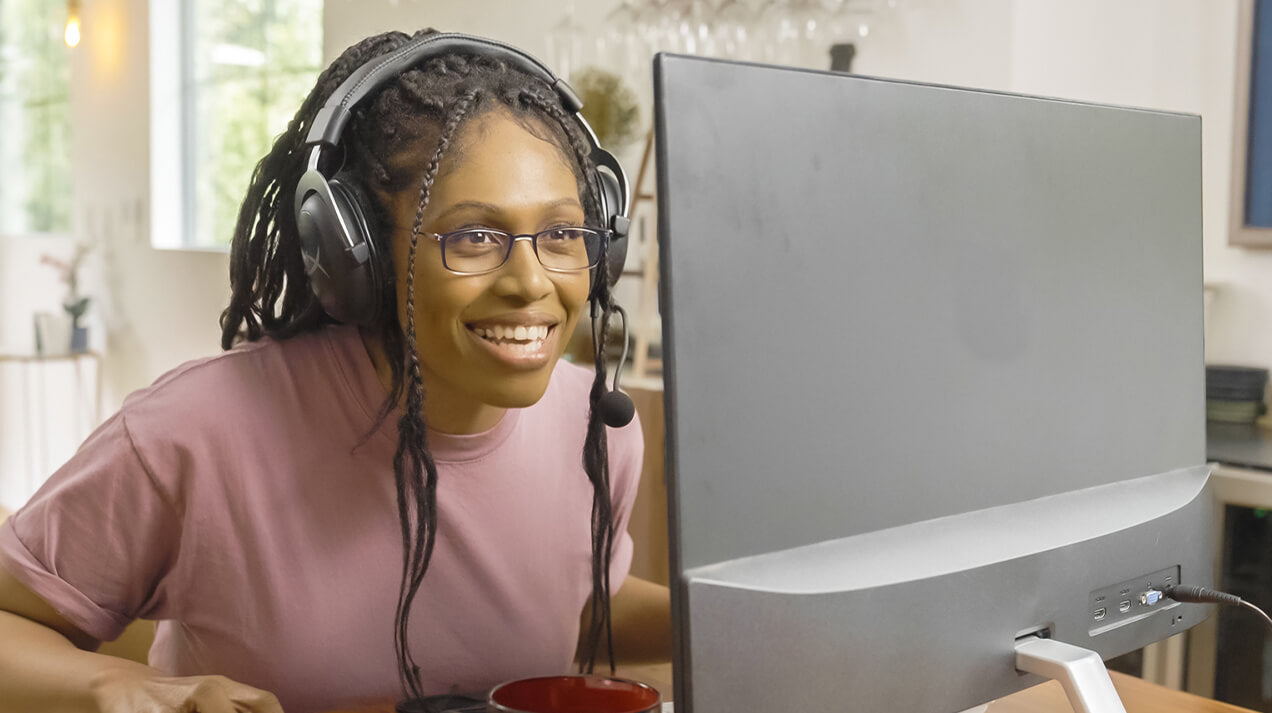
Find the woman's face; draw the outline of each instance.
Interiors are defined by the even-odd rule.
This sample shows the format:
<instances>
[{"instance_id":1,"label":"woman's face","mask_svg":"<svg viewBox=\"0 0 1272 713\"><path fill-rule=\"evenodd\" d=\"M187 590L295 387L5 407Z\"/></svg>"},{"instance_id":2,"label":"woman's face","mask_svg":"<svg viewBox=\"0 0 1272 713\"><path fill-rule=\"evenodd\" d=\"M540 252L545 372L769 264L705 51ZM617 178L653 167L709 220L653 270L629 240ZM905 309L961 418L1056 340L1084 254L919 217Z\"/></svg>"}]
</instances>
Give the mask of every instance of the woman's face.
<instances>
[{"instance_id":1,"label":"woman's face","mask_svg":"<svg viewBox=\"0 0 1272 713\"><path fill-rule=\"evenodd\" d=\"M405 329L408 312L413 310L425 392L425 413L432 427L451 433L479 432L493 426L506 408L528 406L538 401L546 390L554 366L563 353L587 301L590 272L548 272L539 262L529 240L517 241L507 261L496 271L479 275L456 275L443 266L440 244L430 235L475 227L493 228L512 234L530 234L561 225L584 225L585 216L575 175L560 147L532 134L503 110L496 109L464 124L443 161L424 212L414 269L414 304L408 304L407 281L411 231L418 205L418 188L410 188L389 199L394 221L393 248L400 321Z\"/></svg>"}]
</instances>

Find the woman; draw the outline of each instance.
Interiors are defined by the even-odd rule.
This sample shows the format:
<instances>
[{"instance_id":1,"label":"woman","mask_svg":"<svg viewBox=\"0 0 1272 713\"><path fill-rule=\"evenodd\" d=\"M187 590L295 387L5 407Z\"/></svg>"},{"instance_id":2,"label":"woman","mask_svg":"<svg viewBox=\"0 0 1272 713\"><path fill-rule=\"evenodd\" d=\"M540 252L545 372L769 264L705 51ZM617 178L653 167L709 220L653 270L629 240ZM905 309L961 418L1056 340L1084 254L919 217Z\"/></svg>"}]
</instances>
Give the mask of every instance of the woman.
<instances>
[{"instance_id":1,"label":"woman","mask_svg":"<svg viewBox=\"0 0 1272 713\"><path fill-rule=\"evenodd\" d=\"M0 689L13 710L156 711L317 711L396 697L479 691L504 679L565 671L576 657L589 670L602 651L633 659L668 656L669 618L666 589L626 576L633 546L624 529L636 489L642 449L638 424L608 429L600 419L606 379L600 344L593 374L560 360L568 336L591 309L606 320L613 308L605 275L606 209L584 131L545 78L525 69L513 50L484 51L460 40L376 81L374 94L358 101L337 139L305 144L330 118L319 110L349 77L378 58L402 56L435 39L427 32L411 38L396 32L370 38L350 48L324 72L289 127L258 166L239 217L230 261L233 295L222 319L224 354L180 367L134 395L0 532ZM347 294L327 283L343 264L323 253L312 224L329 220L301 180L319 171L365 211L370 292L362 295L354 325L336 324L323 310L348 317ZM161 620L148 667L90 653L136 617Z\"/></svg>"}]
</instances>

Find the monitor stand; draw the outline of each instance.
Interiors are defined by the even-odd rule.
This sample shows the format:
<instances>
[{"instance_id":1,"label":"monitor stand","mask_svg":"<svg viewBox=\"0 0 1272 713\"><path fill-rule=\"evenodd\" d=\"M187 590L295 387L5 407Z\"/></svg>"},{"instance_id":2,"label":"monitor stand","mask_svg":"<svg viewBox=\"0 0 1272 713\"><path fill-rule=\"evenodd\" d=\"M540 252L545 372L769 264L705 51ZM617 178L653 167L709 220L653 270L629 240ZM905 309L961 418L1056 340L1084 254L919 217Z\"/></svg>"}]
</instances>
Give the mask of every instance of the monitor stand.
<instances>
[{"instance_id":1,"label":"monitor stand","mask_svg":"<svg viewBox=\"0 0 1272 713\"><path fill-rule=\"evenodd\" d=\"M1100 656L1093 651L1052 639L1027 636L1016 642L1016 668L1021 671L1059 680L1075 713L1127 713ZM988 713L989 703L966 710L962 713Z\"/></svg>"}]
</instances>

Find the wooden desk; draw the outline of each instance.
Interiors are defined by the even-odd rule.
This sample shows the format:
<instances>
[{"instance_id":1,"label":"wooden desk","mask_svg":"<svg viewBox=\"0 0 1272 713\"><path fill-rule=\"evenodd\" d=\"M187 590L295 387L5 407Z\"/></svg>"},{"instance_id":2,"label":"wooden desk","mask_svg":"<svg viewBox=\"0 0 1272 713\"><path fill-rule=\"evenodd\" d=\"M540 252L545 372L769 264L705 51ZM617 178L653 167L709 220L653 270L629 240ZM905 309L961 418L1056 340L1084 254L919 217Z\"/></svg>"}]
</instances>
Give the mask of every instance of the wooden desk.
<instances>
[{"instance_id":1,"label":"wooden desk","mask_svg":"<svg viewBox=\"0 0 1272 713\"><path fill-rule=\"evenodd\" d=\"M1247 709L1173 690L1123 674L1112 672L1111 677L1128 713L1253 713ZM1072 709L1059 683L1053 680L989 704L988 713L1072 713Z\"/></svg>"},{"instance_id":2,"label":"wooden desk","mask_svg":"<svg viewBox=\"0 0 1272 713\"><path fill-rule=\"evenodd\" d=\"M1128 713L1253 713L1247 709L1173 690L1129 676L1115 672L1110 675ZM1059 683L1050 681L991 703L986 713L1074 713ZM671 669L669 665L621 668L618 675L643 681L659 689L665 700L671 698ZM394 713L393 703L383 705L337 711L330 713Z\"/></svg>"}]
</instances>

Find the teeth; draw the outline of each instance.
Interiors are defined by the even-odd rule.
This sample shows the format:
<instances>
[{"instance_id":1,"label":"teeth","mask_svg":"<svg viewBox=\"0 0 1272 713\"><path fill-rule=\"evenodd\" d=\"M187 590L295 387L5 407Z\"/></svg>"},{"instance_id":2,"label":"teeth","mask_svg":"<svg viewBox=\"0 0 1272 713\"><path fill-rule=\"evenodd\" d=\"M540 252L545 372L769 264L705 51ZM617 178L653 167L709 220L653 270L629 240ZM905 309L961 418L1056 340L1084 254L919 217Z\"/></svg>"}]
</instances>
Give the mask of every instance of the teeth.
<instances>
[{"instance_id":1,"label":"teeth","mask_svg":"<svg viewBox=\"0 0 1272 713\"><path fill-rule=\"evenodd\" d=\"M550 328L546 325L527 326L523 325L512 326L504 325L497 325L486 328L478 327L473 330L480 336L487 339L499 341L512 340L519 342L538 342L546 339Z\"/></svg>"},{"instance_id":2,"label":"teeth","mask_svg":"<svg viewBox=\"0 0 1272 713\"><path fill-rule=\"evenodd\" d=\"M508 351L518 355L526 355L538 352L542 346L542 342L535 341L526 343L514 342L507 342L499 345L500 349Z\"/></svg>"}]
</instances>

